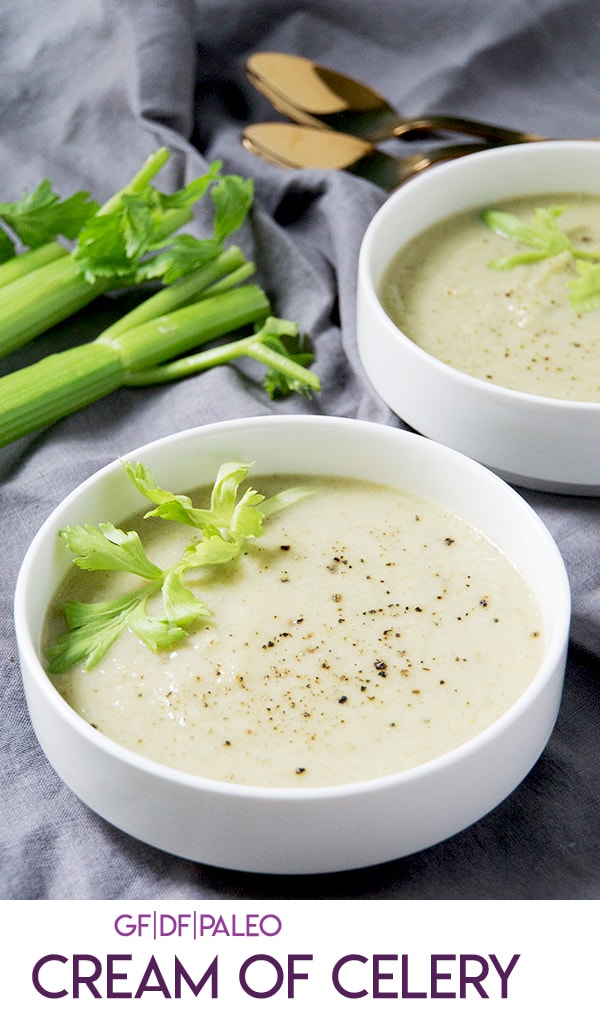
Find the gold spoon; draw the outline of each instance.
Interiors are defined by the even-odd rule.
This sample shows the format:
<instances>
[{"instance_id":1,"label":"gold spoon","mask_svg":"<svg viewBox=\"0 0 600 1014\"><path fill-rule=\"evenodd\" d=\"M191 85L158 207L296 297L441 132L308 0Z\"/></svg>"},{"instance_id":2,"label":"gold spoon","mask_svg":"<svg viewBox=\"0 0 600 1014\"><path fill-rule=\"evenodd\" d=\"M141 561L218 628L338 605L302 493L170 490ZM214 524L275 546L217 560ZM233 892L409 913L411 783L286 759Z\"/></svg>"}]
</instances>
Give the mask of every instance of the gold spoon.
<instances>
[{"instance_id":1,"label":"gold spoon","mask_svg":"<svg viewBox=\"0 0 600 1014\"><path fill-rule=\"evenodd\" d=\"M318 127L324 127L372 141L418 133L443 131L481 138L492 142L508 144L544 140L539 136L472 120L446 115L428 115L407 119L401 117L380 94L362 83L303 57L277 52L257 52L249 58L246 65L248 77L257 90L263 94L277 110L296 122Z\"/></svg>"},{"instance_id":2,"label":"gold spoon","mask_svg":"<svg viewBox=\"0 0 600 1014\"><path fill-rule=\"evenodd\" d=\"M493 146L480 143L466 143L443 146L397 158L377 149L369 142L346 134L293 123L268 122L248 125L243 131L242 142L246 149L271 164L284 168L304 168L345 170L369 180L387 190L393 190L419 172L434 164L466 155Z\"/></svg>"}]
</instances>

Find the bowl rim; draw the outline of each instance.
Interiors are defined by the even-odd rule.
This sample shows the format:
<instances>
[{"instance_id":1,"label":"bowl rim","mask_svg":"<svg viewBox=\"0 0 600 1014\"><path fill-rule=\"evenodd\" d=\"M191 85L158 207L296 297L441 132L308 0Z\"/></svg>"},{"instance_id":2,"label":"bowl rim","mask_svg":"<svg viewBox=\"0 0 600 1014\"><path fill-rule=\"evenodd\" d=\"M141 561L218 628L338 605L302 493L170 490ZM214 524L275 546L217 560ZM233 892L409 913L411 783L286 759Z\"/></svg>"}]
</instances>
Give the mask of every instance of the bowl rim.
<instances>
[{"instance_id":1,"label":"bowl rim","mask_svg":"<svg viewBox=\"0 0 600 1014\"><path fill-rule=\"evenodd\" d=\"M387 791L390 787L419 782L450 766L461 763L487 743L501 736L506 728L521 717L541 691L553 677L566 649L571 616L570 586L563 558L551 534L540 517L521 495L491 470L460 452L416 433L379 422L342 417L291 414L239 418L193 427L152 440L107 463L74 487L52 511L37 531L23 559L17 579L14 598L14 621L22 670L27 667L30 676L21 675L27 690L28 679L37 685L46 702L71 729L94 747L119 762L150 776L208 794L228 796L248 801L253 799L275 801L328 800ZM470 739L424 763L390 774L354 782L311 787L270 787L227 782L201 775L192 774L150 759L118 743L94 728L62 698L42 663L28 616L27 601L28 587L35 578L36 555L50 535L57 530L59 517L87 490L120 470L120 458L140 457L181 441L241 428L260 428L265 425L287 429L299 425L313 428L341 425L373 432L380 430L396 432L398 440L421 444L426 454L438 454L455 461L459 468L470 469L484 481L494 485L522 511L524 517L547 543L557 578L556 595L560 620L547 634L544 656L536 674L516 701L493 722Z\"/></svg>"},{"instance_id":2,"label":"bowl rim","mask_svg":"<svg viewBox=\"0 0 600 1014\"><path fill-rule=\"evenodd\" d=\"M470 172L481 163L492 162L529 158L544 157L548 152L559 151L596 151L600 160L600 140L588 139L576 140L560 139L498 146L470 154L465 158L442 163L427 170L426 174L418 175L390 195L369 222L360 246L358 262L359 293L363 284L365 295L372 300L378 314L390 329L396 341L408 348L414 356L439 369L441 374L447 373L454 380L483 393L492 391L496 397L527 404L539 409L572 414L600 412L600 401L560 398L528 392L494 383L447 364L414 342L394 321L382 305L374 279L373 259L381 231L389 215L394 215L396 205L417 198L413 191L420 187L429 187L433 178L443 180L444 176ZM429 225L442 222L461 211L435 217ZM585 191L600 197L600 184ZM466 203L461 210L466 211L478 205ZM411 239L423 231L419 229L412 234ZM543 187L537 193L544 194ZM547 192L555 192L555 187Z\"/></svg>"}]
</instances>

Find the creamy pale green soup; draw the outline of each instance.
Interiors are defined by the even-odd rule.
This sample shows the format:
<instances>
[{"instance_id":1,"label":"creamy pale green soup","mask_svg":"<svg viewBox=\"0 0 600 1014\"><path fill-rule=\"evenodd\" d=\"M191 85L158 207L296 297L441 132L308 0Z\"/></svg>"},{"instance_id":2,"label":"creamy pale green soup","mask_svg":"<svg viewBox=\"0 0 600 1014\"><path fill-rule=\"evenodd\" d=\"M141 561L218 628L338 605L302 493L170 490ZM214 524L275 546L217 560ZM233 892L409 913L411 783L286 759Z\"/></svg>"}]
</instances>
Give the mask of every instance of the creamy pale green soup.
<instances>
[{"instance_id":1,"label":"creamy pale green soup","mask_svg":"<svg viewBox=\"0 0 600 1014\"><path fill-rule=\"evenodd\" d=\"M126 632L95 670L76 669L55 680L60 693L79 714L103 733L132 750L169 766L223 781L268 786L310 787L364 780L410 768L448 751L488 727L523 693L539 667L544 647L539 613L528 586L505 555L476 529L435 503L391 488L355 481L301 476L257 477L252 484L266 494L300 483L313 485L316 495L269 519L265 534L233 565L198 579L195 589L214 611L176 650L155 655ZM165 567L189 542L191 529L136 517L125 524L141 532L150 557ZM112 599L132 578L110 573L99 587L97 577L74 569L56 599ZM62 628L55 615L49 619L52 635ZM206 502L207 491L193 500Z\"/></svg>"},{"instance_id":2,"label":"creamy pale green soup","mask_svg":"<svg viewBox=\"0 0 600 1014\"><path fill-rule=\"evenodd\" d=\"M567 254L501 271L488 267L489 261L516 252L516 245L487 229L478 209L453 216L432 226L401 249L389 265L381 285L380 298L389 316L413 342L446 364L493 384L546 397L593 402L600 401L600 311L577 313L569 305L568 283L576 274L571 256ZM568 206L557 222L578 246L600 251L600 199L588 195L558 194L498 203L493 207L509 211L528 221L538 207Z\"/></svg>"}]
</instances>

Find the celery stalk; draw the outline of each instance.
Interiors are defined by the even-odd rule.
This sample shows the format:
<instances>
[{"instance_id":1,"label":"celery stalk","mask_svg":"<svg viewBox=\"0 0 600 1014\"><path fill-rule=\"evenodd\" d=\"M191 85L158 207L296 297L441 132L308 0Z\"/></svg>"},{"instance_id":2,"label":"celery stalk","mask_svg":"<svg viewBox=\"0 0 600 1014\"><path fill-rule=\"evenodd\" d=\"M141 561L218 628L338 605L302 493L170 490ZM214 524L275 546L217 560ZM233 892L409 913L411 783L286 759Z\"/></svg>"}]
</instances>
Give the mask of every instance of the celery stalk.
<instances>
[{"instance_id":1,"label":"celery stalk","mask_svg":"<svg viewBox=\"0 0 600 1014\"><path fill-rule=\"evenodd\" d=\"M153 367L185 352L189 349L220 337L248 324L264 319L269 311L269 303L263 291L256 285L247 285L225 293L215 295L161 316L131 329L119 336L107 339L105 334L98 337L96 343L113 347L127 373Z\"/></svg>"},{"instance_id":2,"label":"celery stalk","mask_svg":"<svg viewBox=\"0 0 600 1014\"><path fill-rule=\"evenodd\" d=\"M93 282L88 281L82 273L72 255L66 257L59 257L16 279L3 287L0 308L0 357L8 354L83 308L99 296L117 287L128 287L130 280L111 277L99 277ZM183 209L171 213L169 221L174 228L183 225L189 218L189 210ZM215 279L221 277L221 272L217 271Z\"/></svg>"},{"instance_id":3,"label":"celery stalk","mask_svg":"<svg viewBox=\"0 0 600 1014\"><path fill-rule=\"evenodd\" d=\"M113 337L101 335L92 342L48 356L38 362L0 378L0 446L4 446L38 429L49 425L125 385L132 369L153 367L181 353L226 334L238 328L264 320L269 311L269 303L263 291L253 284L205 298L192 306L184 307L137 326L122 334Z\"/></svg>"},{"instance_id":4,"label":"celery stalk","mask_svg":"<svg viewBox=\"0 0 600 1014\"><path fill-rule=\"evenodd\" d=\"M0 286L6 285L46 264L59 258L68 256L69 251L57 241L50 241L38 247L33 248L11 258L0 265Z\"/></svg>"},{"instance_id":5,"label":"celery stalk","mask_svg":"<svg viewBox=\"0 0 600 1014\"><path fill-rule=\"evenodd\" d=\"M3 287L0 305L0 357L8 354L90 303L92 299L108 290L110 286L109 279L102 279L92 284L85 280L72 258L68 257L54 260L23 276Z\"/></svg>"},{"instance_id":6,"label":"celery stalk","mask_svg":"<svg viewBox=\"0 0 600 1014\"><path fill-rule=\"evenodd\" d=\"M135 275L123 275L119 269L110 270L90 282L78 261L78 246L70 253L54 242L17 256L0 267L0 284L2 288L2 299L0 303L0 357L6 355L83 308L98 296L112 289L126 287L135 283ZM125 195L136 195L145 188L170 157L169 150L162 148L152 154L127 185L112 196L96 213L94 220L111 214ZM175 207L165 211L155 231L154 242L160 242L187 223L193 215L188 207Z\"/></svg>"},{"instance_id":7,"label":"celery stalk","mask_svg":"<svg viewBox=\"0 0 600 1014\"><path fill-rule=\"evenodd\" d=\"M157 174L170 158L170 151L163 147L151 153L140 168L125 186L110 197L98 211L97 215L109 214L116 208L123 194L133 194L143 189Z\"/></svg>"},{"instance_id":8,"label":"celery stalk","mask_svg":"<svg viewBox=\"0 0 600 1014\"><path fill-rule=\"evenodd\" d=\"M91 342L51 355L32 365L0 378L0 386L2 403L0 409L0 446L4 446L42 427L47 426L114 391L120 386L123 370L117 354L108 347Z\"/></svg>"},{"instance_id":9,"label":"celery stalk","mask_svg":"<svg viewBox=\"0 0 600 1014\"><path fill-rule=\"evenodd\" d=\"M242 267L251 267L250 262L246 262L244 255L238 246L231 246L214 260L161 289L118 320L103 332L102 340L109 340L161 315L172 311L192 301L197 300L205 289Z\"/></svg>"},{"instance_id":10,"label":"celery stalk","mask_svg":"<svg viewBox=\"0 0 600 1014\"><path fill-rule=\"evenodd\" d=\"M262 333L258 333L209 349L150 368L140 369L128 375L124 383L128 386L148 386L178 380L207 370L243 357L255 359L270 368L285 374L288 380L304 387L310 391L319 391L320 382L314 373L268 346L265 342Z\"/></svg>"}]
</instances>

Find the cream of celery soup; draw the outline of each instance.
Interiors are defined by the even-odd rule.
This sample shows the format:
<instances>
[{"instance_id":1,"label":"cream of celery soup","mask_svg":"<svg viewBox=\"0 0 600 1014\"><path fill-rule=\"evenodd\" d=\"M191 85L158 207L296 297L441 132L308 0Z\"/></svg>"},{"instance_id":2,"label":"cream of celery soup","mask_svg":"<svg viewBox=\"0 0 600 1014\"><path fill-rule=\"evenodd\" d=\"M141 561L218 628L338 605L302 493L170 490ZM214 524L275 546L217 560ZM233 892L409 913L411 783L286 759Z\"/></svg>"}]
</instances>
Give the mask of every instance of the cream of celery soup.
<instances>
[{"instance_id":1,"label":"cream of celery soup","mask_svg":"<svg viewBox=\"0 0 600 1014\"><path fill-rule=\"evenodd\" d=\"M176 649L154 654L126 631L96 668L72 670L54 680L61 694L80 715L103 733L132 750L174 768L229 782L268 786L310 787L369 779L418 765L455 747L489 726L520 696L535 674L544 652L540 618L529 589L509 560L482 534L435 503L395 489L352 480L299 476L258 477L251 482L267 494L299 483L313 487L315 494L267 520L264 536L250 544L238 561L193 583L212 611ZM163 566L191 540L190 528L137 517L129 521L142 535L149 556ZM121 592L133 577L98 575L72 572L57 598L105 599ZM211 495L208 490L192 498L198 504ZM54 634L60 621L54 616L49 623Z\"/></svg>"},{"instance_id":2,"label":"cream of celery soup","mask_svg":"<svg viewBox=\"0 0 600 1014\"><path fill-rule=\"evenodd\" d=\"M429 228L401 249L387 269L379 296L389 316L413 342L446 364L491 383L540 396L590 402L600 401L600 311L576 312L569 303L569 284L577 275L574 259L569 252L502 271L489 267L489 261L516 253L516 245L485 227L479 209L455 215ZM499 203L493 207L514 213L528 223L538 207L566 206L557 223L577 248L600 251L600 199L590 195L560 194Z\"/></svg>"}]
</instances>

